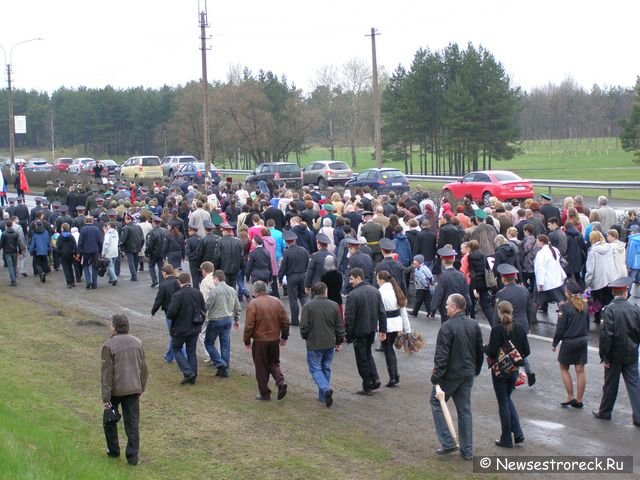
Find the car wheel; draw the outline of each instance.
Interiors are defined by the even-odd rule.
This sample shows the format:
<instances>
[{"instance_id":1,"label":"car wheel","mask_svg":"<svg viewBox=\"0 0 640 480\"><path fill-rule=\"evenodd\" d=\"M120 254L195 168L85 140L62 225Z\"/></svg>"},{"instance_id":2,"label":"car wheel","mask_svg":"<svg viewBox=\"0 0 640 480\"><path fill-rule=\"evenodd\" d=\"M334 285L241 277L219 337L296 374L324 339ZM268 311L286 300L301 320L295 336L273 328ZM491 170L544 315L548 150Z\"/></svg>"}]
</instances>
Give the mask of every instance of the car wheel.
<instances>
[{"instance_id":1,"label":"car wheel","mask_svg":"<svg viewBox=\"0 0 640 480\"><path fill-rule=\"evenodd\" d=\"M482 201L484 206L486 207L490 206L490 203L491 193L487 191L485 191L482 196Z\"/></svg>"},{"instance_id":2,"label":"car wheel","mask_svg":"<svg viewBox=\"0 0 640 480\"><path fill-rule=\"evenodd\" d=\"M327 185L327 183L325 179L321 177L320 177L317 182L318 187L322 190L326 189Z\"/></svg>"}]
</instances>

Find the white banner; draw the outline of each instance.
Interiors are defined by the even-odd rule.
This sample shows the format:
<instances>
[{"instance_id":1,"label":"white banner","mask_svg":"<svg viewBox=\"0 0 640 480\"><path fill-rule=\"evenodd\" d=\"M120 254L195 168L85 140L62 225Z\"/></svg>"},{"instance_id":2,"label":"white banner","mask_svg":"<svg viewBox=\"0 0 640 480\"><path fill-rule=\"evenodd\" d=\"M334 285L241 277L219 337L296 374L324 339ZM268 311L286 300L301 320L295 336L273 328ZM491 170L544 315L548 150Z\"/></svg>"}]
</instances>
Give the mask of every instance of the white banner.
<instances>
[{"instance_id":1,"label":"white banner","mask_svg":"<svg viewBox=\"0 0 640 480\"><path fill-rule=\"evenodd\" d=\"M26 122L26 116L14 116L14 133L17 134L25 134L27 133Z\"/></svg>"}]
</instances>

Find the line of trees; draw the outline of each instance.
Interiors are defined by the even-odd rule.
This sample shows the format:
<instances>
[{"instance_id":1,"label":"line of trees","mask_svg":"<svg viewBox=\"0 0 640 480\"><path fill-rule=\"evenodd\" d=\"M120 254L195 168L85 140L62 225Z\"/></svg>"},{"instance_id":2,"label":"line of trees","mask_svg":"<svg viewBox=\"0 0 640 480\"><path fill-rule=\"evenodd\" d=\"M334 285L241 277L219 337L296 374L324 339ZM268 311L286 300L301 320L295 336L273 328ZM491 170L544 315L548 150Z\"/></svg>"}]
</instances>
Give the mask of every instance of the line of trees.
<instances>
[{"instance_id":1,"label":"line of trees","mask_svg":"<svg viewBox=\"0 0 640 480\"><path fill-rule=\"evenodd\" d=\"M519 140L618 136L621 132L621 121L630 115L634 92L621 87L593 88L587 93L570 79L557 86L551 85L526 93L513 86L503 66L486 49L469 44L464 50L453 43L441 51L418 49L409 68L400 65L389 75L383 68L379 76L382 94L383 143L385 161L403 161L407 173L462 174L471 169L491 168L493 160L511 158L517 153ZM349 148L352 166L357 167L357 149L373 145L373 124L371 74L370 67L363 60L353 59L339 67L327 66L319 69L311 93L305 94L288 80L269 71L252 72L238 67L232 68L225 82L211 83L209 93L210 141L214 163L224 167L249 168L266 161L283 160L298 161L311 145L327 148L327 158L335 159L336 148ZM62 87L51 94L20 90L13 91L14 114L27 116L27 135L16 135L16 146L37 149L80 146L84 154L94 156L125 156L135 154L202 154L202 85L195 81L178 87L113 89L110 85L99 89ZM7 90L0 94L0 150L8 150Z\"/></svg>"}]
</instances>

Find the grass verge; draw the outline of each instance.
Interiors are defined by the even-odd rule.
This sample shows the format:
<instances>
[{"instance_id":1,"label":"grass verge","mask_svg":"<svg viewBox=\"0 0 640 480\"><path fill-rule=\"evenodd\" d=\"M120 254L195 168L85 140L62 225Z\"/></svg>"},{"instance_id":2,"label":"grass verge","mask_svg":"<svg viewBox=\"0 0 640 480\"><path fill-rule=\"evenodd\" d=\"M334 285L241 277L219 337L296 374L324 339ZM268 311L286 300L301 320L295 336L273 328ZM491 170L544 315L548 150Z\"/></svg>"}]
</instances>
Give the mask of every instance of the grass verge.
<instances>
[{"instance_id":1,"label":"grass verge","mask_svg":"<svg viewBox=\"0 0 640 480\"><path fill-rule=\"evenodd\" d=\"M150 378L148 389L141 402L141 463L137 468L128 467L123 459L115 460L106 458L101 423L101 405L99 383L99 348L108 334L104 321L89 314L50 303L45 305L0 293L3 315L0 319L0 333L5 361L0 364L0 376L5 381L0 393L0 462L3 478L26 479L100 478L104 479L137 478L150 479L169 478L268 479L449 478L456 475L454 465L425 457L408 462L401 459L402 445L386 445L371 432L366 432L352 419L341 417L337 410L304 408L305 399L293 393L283 402L255 402L255 381L248 376L235 373L231 379L215 379L208 374L194 387L180 387L176 367L163 364L156 353L148 355ZM120 441L124 451L125 435L120 425Z\"/></svg>"}]
</instances>

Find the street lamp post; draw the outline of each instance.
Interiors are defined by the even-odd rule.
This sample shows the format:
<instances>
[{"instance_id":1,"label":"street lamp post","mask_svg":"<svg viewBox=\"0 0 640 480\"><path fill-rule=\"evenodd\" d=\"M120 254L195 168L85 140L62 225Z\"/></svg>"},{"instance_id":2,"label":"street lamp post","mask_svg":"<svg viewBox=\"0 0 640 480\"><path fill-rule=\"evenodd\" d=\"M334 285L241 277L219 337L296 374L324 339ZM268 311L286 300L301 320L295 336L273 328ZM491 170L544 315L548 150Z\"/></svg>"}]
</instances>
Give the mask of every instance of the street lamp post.
<instances>
[{"instance_id":1,"label":"street lamp post","mask_svg":"<svg viewBox=\"0 0 640 480\"><path fill-rule=\"evenodd\" d=\"M9 48L9 58L7 63L7 56L5 48L0 44L0 49L2 49L4 56L4 61L6 66L8 87L8 103L9 137L9 142L11 169L15 168L15 127L13 111L12 90L11 72L12 64L12 56L13 50L16 46L30 42L42 40L41 36L16 43Z\"/></svg>"}]
</instances>

